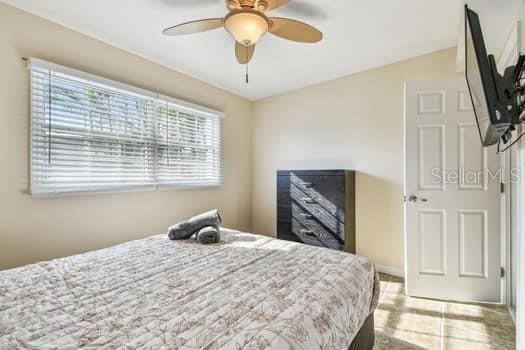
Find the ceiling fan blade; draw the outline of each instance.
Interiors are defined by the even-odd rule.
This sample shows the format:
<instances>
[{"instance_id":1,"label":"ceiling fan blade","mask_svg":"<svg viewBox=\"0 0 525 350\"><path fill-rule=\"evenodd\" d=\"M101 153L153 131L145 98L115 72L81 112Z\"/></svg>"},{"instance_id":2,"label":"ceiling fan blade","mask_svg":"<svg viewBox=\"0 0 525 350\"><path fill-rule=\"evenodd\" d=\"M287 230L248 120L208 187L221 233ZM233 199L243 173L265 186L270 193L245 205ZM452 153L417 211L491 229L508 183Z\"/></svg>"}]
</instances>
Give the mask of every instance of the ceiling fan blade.
<instances>
[{"instance_id":1,"label":"ceiling fan blade","mask_svg":"<svg viewBox=\"0 0 525 350\"><path fill-rule=\"evenodd\" d=\"M222 27L224 23L223 18L211 18L213 19L208 19L193 21L176 25L167 29L163 30L163 34L169 36L174 36L191 34L196 33L203 32L216 29Z\"/></svg>"},{"instance_id":2,"label":"ceiling fan blade","mask_svg":"<svg viewBox=\"0 0 525 350\"><path fill-rule=\"evenodd\" d=\"M250 62L254 54L255 48L255 44L250 46L245 46L236 42L235 49L236 58L240 64L246 64Z\"/></svg>"},{"instance_id":3,"label":"ceiling fan blade","mask_svg":"<svg viewBox=\"0 0 525 350\"><path fill-rule=\"evenodd\" d=\"M289 3L290 0L267 0L268 4L268 6L265 10L265 12L267 12L273 10L277 8L285 5Z\"/></svg>"},{"instance_id":4,"label":"ceiling fan blade","mask_svg":"<svg viewBox=\"0 0 525 350\"><path fill-rule=\"evenodd\" d=\"M271 33L282 38L294 41L308 43L313 43L321 41L324 35L318 30L312 26L300 21L285 18L271 17L269 19L271 23L270 29L270 33Z\"/></svg>"}]
</instances>

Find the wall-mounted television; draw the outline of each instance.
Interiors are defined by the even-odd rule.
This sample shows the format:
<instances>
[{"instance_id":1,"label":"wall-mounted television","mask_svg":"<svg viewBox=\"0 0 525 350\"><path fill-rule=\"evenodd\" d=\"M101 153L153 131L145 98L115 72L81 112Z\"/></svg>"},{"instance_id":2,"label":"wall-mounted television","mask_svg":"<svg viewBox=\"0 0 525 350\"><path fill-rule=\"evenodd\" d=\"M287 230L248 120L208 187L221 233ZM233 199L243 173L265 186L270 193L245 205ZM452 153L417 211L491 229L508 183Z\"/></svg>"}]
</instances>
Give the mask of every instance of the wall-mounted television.
<instances>
[{"instance_id":1,"label":"wall-mounted television","mask_svg":"<svg viewBox=\"0 0 525 350\"><path fill-rule=\"evenodd\" d=\"M494 56L487 54L485 43L478 14L465 6L465 72L482 145L485 147L497 144L502 140L506 142L510 138L509 134L514 130L514 125L520 123L519 117L523 109L518 95L520 91L519 77L523 67L523 56L519 61L517 65L506 69L503 77L498 73Z\"/></svg>"}]
</instances>

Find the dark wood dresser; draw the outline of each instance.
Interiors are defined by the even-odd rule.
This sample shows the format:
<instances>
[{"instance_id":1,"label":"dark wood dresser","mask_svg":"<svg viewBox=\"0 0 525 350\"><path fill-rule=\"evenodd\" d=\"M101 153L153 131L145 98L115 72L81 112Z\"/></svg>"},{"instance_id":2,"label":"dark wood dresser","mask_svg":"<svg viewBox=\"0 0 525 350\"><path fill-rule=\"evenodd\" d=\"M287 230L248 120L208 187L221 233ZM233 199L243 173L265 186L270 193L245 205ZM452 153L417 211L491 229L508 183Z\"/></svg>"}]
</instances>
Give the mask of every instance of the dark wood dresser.
<instances>
[{"instance_id":1,"label":"dark wood dresser","mask_svg":"<svg viewBox=\"0 0 525 350\"><path fill-rule=\"evenodd\" d=\"M346 170L289 170L277 172L277 238L288 240L355 253L355 172Z\"/></svg>"}]
</instances>

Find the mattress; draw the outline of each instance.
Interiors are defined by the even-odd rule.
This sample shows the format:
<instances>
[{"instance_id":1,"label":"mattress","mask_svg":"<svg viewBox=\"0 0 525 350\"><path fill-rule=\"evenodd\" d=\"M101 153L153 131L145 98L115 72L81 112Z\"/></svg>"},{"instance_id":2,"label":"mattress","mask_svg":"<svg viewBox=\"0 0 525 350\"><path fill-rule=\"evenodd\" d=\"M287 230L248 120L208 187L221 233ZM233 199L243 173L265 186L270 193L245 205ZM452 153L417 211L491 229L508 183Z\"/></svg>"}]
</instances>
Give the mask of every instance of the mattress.
<instances>
[{"instance_id":1,"label":"mattress","mask_svg":"<svg viewBox=\"0 0 525 350\"><path fill-rule=\"evenodd\" d=\"M377 306L379 290L378 278L373 264L365 258L341 252L230 230L223 230L221 244L203 245L193 241L170 241L164 234L130 242L101 250L21 267L0 272L0 349L76 349L80 348L127 349L347 349L364 322Z\"/></svg>"}]
</instances>

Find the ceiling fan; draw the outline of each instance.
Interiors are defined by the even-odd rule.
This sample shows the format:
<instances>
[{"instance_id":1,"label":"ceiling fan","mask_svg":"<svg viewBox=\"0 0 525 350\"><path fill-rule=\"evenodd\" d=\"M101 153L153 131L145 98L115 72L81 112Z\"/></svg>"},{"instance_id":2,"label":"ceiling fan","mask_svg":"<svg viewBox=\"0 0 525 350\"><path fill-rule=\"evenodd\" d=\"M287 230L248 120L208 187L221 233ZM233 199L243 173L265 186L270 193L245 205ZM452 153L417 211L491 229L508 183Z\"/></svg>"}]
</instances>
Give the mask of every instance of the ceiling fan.
<instances>
[{"instance_id":1,"label":"ceiling fan","mask_svg":"<svg viewBox=\"0 0 525 350\"><path fill-rule=\"evenodd\" d=\"M324 36L320 31L308 24L292 19L276 17L268 17L267 13L279 7L287 5L290 0L227 0L226 3L229 13L223 18L213 18L193 21L176 25L163 30L163 34L169 36L176 36L208 31L224 27L233 37L236 41L235 46L235 52L237 60L240 64L247 64L253 57L255 50L255 46L259 39L267 33L270 33L279 37L297 42L310 43L320 42Z\"/></svg>"}]
</instances>

